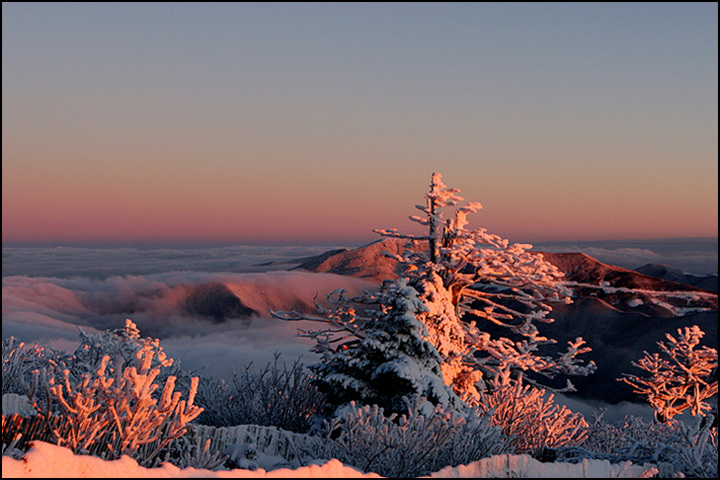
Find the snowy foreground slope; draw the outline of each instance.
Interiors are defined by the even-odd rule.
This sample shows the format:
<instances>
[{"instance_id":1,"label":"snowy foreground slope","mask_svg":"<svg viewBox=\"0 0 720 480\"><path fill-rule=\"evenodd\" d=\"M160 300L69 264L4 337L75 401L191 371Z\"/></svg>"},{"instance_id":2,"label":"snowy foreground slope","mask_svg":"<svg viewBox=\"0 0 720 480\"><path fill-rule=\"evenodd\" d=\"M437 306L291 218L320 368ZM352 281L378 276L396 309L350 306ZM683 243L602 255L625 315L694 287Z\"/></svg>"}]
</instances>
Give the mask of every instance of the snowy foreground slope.
<instances>
[{"instance_id":1,"label":"snowy foreground slope","mask_svg":"<svg viewBox=\"0 0 720 480\"><path fill-rule=\"evenodd\" d=\"M283 468L267 471L260 469L253 470L239 469L216 471L192 468L180 469L168 462L157 468L143 468L128 456L112 461L105 461L94 456L74 455L69 449L38 441L19 461L7 456L2 457L2 478L116 478L120 477L207 478L384 478L374 473L364 473L352 467L344 465L335 458L318 465L310 465L294 469ZM611 464L605 460L584 460L577 464L561 462L543 464L527 455L497 455L463 466L447 467L424 478L633 478L653 475L658 471L650 466L633 465L629 462L622 464Z\"/></svg>"}]
</instances>

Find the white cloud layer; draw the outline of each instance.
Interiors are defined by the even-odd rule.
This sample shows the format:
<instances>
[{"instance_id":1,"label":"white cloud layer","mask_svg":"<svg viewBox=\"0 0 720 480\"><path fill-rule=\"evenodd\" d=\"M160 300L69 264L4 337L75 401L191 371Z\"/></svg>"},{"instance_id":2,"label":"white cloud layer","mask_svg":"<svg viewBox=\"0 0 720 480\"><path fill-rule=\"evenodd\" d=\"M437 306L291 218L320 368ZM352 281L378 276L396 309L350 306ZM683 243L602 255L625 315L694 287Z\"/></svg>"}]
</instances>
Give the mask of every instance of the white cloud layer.
<instances>
[{"instance_id":1,"label":"white cloud layer","mask_svg":"<svg viewBox=\"0 0 720 480\"><path fill-rule=\"evenodd\" d=\"M557 253L576 252L581 252L591 256L604 263L630 269L634 269L649 263L659 263L691 273L701 275L718 274L718 238L714 238L702 238L651 240L576 242L538 242L533 244L535 250Z\"/></svg>"},{"instance_id":2,"label":"white cloud layer","mask_svg":"<svg viewBox=\"0 0 720 480\"><path fill-rule=\"evenodd\" d=\"M144 275L172 271L228 272L258 272L289 268L300 258L318 255L330 250L343 247L331 246L264 246L236 245L234 246L198 248L91 248L69 247L2 247L2 276L17 275L60 277L80 276L91 278L104 278L114 275Z\"/></svg>"},{"instance_id":3,"label":"white cloud layer","mask_svg":"<svg viewBox=\"0 0 720 480\"><path fill-rule=\"evenodd\" d=\"M234 366L236 370L251 362L261 366L272 360L275 352L282 352L281 360L291 362L302 355L305 364L314 362L309 340L296 337L297 328L312 329L320 326L312 322L285 322L270 317L269 310L312 310L315 295L321 300L334 289L343 288L352 294L374 287L373 283L359 279L331 274L317 274L304 271L275 271L262 273L171 272L140 276L114 276L103 280L79 277L63 278L16 276L4 277L2 285L2 322L3 338L14 336L26 342L37 342L72 351L77 345L79 326L90 332L123 327L125 318L132 318L144 336L158 337L168 354L181 361L183 369L202 369L204 375L229 377ZM223 284L244 304L259 313L248 318L227 318L219 324L214 319L190 314L181 307L194 287L208 284Z\"/></svg>"}]
</instances>

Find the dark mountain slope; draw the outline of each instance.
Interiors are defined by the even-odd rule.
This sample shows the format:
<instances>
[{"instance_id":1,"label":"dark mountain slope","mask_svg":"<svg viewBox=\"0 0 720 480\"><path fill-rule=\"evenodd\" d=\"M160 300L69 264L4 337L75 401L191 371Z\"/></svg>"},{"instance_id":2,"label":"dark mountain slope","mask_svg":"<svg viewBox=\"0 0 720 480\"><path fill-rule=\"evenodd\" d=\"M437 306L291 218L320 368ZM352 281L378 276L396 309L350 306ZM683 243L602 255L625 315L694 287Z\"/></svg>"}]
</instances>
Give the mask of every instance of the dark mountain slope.
<instances>
[{"instance_id":1,"label":"dark mountain slope","mask_svg":"<svg viewBox=\"0 0 720 480\"><path fill-rule=\"evenodd\" d=\"M567 346L567 342L579 336L583 337L592 351L582 357L588 360L594 360L598 367L596 373L588 377L575 377L571 379L577 388L579 397L600 399L611 403L635 399L631 388L626 383L615 381L624 373L640 375L642 371L632 366L632 362L637 360L643 356L643 351L658 352L657 342L665 340L668 333L677 337L677 329L697 325L706 333L701 344L717 349L718 345L718 320L717 311L695 312L676 317L662 316L650 316L646 314L620 311L602 300L591 297L579 297L570 305L558 305L554 307L553 316L556 322L549 324L539 324L538 328L543 335L557 340L557 350L564 350Z\"/></svg>"}]
</instances>

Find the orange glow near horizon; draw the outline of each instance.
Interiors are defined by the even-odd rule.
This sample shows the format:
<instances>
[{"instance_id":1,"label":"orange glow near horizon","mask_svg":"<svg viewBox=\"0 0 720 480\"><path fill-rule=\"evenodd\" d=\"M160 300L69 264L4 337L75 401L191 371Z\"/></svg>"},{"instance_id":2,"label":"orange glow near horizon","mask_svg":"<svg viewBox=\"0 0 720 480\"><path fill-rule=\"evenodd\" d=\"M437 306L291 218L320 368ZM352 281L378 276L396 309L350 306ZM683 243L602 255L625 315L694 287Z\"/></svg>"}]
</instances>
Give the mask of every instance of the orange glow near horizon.
<instances>
[{"instance_id":1,"label":"orange glow near horizon","mask_svg":"<svg viewBox=\"0 0 720 480\"><path fill-rule=\"evenodd\" d=\"M337 191L338 185L314 189L292 188L285 183L268 189L281 192L276 198L262 193L262 189L245 189L246 196L228 190L194 187L174 195L165 188L136 185L121 192L110 187L76 188L78 193L53 191L50 187L27 199L13 184L3 188L3 242L151 242L217 242L362 243L377 238L372 228L397 228L401 231L417 233L419 227L406 217L416 213L413 205L422 203L427 182L416 182L415 191L383 190L372 196L364 195L358 185L346 185L346 198ZM656 203L625 205L622 197L603 202L577 201L547 195L529 203L523 198L479 199L486 207L470 217L471 227L482 227L515 241L665 238L676 236L717 236L717 223L712 224L713 209L693 210L679 205ZM478 200L466 193L467 189L461 188L461 194L469 201ZM446 175L447 186L462 187ZM270 187L271 178L261 184ZM697 228L705 220L706 228Z\"/></svg>"}]
</instances>

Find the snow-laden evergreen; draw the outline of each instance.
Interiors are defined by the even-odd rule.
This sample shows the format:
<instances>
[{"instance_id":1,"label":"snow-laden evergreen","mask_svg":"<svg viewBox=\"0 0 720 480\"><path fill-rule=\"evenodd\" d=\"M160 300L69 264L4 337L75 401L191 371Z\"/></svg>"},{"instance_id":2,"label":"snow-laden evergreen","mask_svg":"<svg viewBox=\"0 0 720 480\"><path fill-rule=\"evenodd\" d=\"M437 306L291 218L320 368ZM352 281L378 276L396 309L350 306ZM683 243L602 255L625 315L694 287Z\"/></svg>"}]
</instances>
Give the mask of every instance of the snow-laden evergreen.
<instances>
[{"instance_id":1,"label":"snow-laden evergreen","mask_svg":"<svg viewBox=\"0 0 720 480\"><path fill-rule=\"evenodd\" d=\"M348 299L340 292L329 297L332 307L328 309L318 308L330 325L327 329L300 333L317 340L315 351L321 355L321 363L309 366L316 376L316 384L339 411L354 400L363 405L379 405L388 413L405 413L407 408L404 398L420 395L432 403L465 412L468 406L443 382L442 358L434 346L424 339L428 337L426 325L419 319L428 309L419 299L416 290L408 286L406 280L386 281L379 292ZM294 312L272 312L277 317L286 320L295 320L313 318ZM377 308L366 310L361 317L354 305L368 306L372 305Z\"/></svg>"}]
</instances>

